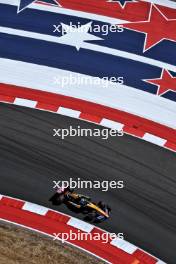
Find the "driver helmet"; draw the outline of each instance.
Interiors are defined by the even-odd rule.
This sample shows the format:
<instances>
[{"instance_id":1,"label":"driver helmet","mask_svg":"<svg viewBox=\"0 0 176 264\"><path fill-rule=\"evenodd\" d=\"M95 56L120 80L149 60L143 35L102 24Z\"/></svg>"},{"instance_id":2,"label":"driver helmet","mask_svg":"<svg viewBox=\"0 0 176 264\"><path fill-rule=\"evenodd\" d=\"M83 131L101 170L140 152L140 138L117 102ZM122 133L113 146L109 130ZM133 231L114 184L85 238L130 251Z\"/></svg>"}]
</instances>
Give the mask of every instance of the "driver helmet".
<instances>
[{"instance_id":1,"label":"driver helmet","mask_svg":"<svg viewBox=\"0 0 176 264\"><path fill-rule=\"evenodd\" d=\"M86 199L85 198L81 198L80 203L80 205L85 205L86 203Z\"/></svg>"}]
</instances>

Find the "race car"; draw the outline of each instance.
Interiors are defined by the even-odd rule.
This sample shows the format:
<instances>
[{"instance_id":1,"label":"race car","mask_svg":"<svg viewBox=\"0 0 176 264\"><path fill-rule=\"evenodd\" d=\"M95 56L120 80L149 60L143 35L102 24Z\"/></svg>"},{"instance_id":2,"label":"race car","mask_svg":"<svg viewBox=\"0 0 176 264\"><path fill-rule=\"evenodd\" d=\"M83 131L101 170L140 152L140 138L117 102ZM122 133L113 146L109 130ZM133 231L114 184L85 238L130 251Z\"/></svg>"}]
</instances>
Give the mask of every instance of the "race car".
<instances>
[{"instance_id":1,"label":"race car","mask_svg":"<svg viewBox=\"0 0 176 264\"><path fill-rule=\"evenodd\" d=\"M59 205L63 203L71 210L76 212L80 212L86 215L84 218L85 221L97 223L102 222L106 220L110 217L111 208L107 205L102 202L95 203L91 201L91 198L81 194L76 193L73 189L71 189L68 187L63 187L57 189L55 194L48 200L51 201L53 205Z\"/></svg>"}]
</instances>

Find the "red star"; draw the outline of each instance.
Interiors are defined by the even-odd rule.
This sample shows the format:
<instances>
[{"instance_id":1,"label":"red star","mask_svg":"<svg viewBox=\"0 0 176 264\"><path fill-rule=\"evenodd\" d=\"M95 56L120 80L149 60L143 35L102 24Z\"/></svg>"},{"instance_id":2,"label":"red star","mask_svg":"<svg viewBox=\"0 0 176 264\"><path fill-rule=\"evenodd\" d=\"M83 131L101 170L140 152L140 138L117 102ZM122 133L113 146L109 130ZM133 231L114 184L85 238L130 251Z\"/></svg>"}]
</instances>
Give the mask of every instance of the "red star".
<instances>
[{"instance_id":1,"label":"red star","mask_svg":"<svg viewBox=\"0 0 176 264\"><path fill-rule=\"evenodd\" d=\"M164 69L163 70L161 74L161 77L156 79L150 79L144 80L144 81L158 86L157 95L159 95L159 96L164 94L165 93L169 91L173 91L176 92L176 77L173 77L170 73L170 72Z\"/></svg>"},{"instance_id":2,"label":"red star","mask_svg":"<svg viewBox=\"0 0 176 264\"><path fill-rule=\"evenodd\" d=\"M145 38L144 48L143 52L149 49L165 39L176 42L176 19L168 19L159 9L159 8L152 4L151 5L148 21L133 22L122 25L126 28L131 29L135 31L145 33L146 37Z\"/></svg>"}]
</instances>

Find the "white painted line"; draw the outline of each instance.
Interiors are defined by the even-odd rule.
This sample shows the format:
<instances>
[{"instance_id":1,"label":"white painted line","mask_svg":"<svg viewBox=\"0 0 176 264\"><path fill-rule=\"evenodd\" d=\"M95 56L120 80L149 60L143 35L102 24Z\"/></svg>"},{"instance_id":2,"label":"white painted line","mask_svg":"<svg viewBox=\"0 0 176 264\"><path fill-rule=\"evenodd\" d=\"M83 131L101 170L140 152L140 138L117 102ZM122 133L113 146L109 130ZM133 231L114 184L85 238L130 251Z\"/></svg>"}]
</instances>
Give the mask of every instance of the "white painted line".
<instances>
[{"instance_id":1,"label":"white painted line","mask_svg":"<svg viewBox=\"0 0 176 264\"><path fill-rule=\"evenodd\" d=\"M47 211L48 213L48 208L35 204L29 202L25 202L24 207L23 205L22 210L24 210L28 211L41 215L46 215Z\"/></svg>"},{"instance_id":2,"label":"white painted line","mask_svg":"<svg viewBox=\"0 0 176 264\"><path fill-rule=\"evenodd\" d=\"M95 14L93 13L89 13L82 11L73 10L64 8L63 7L61 8L53 6L43 5L35 3L31 4L30 5L28 8L51 12L69 15L72 16L76 16L84 18L87 18L95 20L113 24L128 22L127 20L124 20L116 18L112 18L107 16ZM176 9L176 2L175 2L172 0L144 0L142 1L152 3L171 8ZM16 6L19 5L19 1L21 0L0 0L0 3L5 4Z\"/></svg>"},{"instance_id":3,"label":"white painted line","mask_svg":"<svg viewBox=\"0 0 176 264\"><path fill-rule=\"evenodd\" d=\"M164 139L157 136L151 135L153 134L145 133L143 137L143 139L147 141L155 144L160 146L164 146L167 141L167 140Z\"/></svg>"},{"instance_id":4,"label":"white painted line","mask_svg":"<svg viewBox=\"0 0 176 264\"><path fill-rule=\"evenodd\" d=\"M64 8L60 8L56 6L42 5L37 3L33 3L29 5L31 6L26 7L29 9L34 9L49 12L55 13L68 15L73 16L90 19L107 23L114 24L122 24L129 22L129 21L116 18L108 17L109 16L100 15L92 13L87 13L87 12L69 9ZM20 0L0 0L0 3L5 4L16 6L18 6Z\"/></svg>"},{"instance_id":5,"label":"white painted line","mask_svg":"<svg viewBox=\"0 0 176 264\"><path fill-rule=\"evenodd\" d=\"M93 230L94 226L81 220L77 219L73 217L71 217L69 221L66 223L69 225L76 228L89 233L90 232Z\"/></svg>"},{"instance_id":6,"label":"white painted line","mask_svg":"<svg viewBox=\"0 0 176 264\"><path fill-rule=\"evenodd\" d=\"M172 0L142 0L147 2L151 3L149 2L163 6L169 7L175 9L176 9L176 3Z\"/></svg>"},{"instance_id":7,"label":"white painted line","mask_svg":"<svg viewBox=\"0 0 176 264\"><path fill-rule=\"evenodd\" d=\"M117 238L113 240L112 240L110 244L116 247L121 249L126 252L130 254L132 254L139 248L134 245L122 239L118 238Z\"/></svg>"},{"instance_id":8,"label":"white painted line","mask_svg":"<svg viewBox=\"0 0 176 264\"><path fill-rule=\"evenodd\" d=\"M20 98L16 98L14 102L14 104L21 106L24 106L34 108L36 107L37 103L36 101L29 100Z\"/></svg>"},{"instance_id":9,"label":"white painted line","mask_svg":"<svg viewBox=\"0 0 176 264\"><path fill-rule=\"evenodd\" d=\"M158 260L156 264L167 264L167 263L160 260Z\"/></svg>"},{"instance_id":10,"label":"white painted line","mask_svg":"<svg viewBox=\"0 0 176 264\"><path fill-rule=\"evenodd\" d=\"M0 194L0 201L3 197L4 196Z\"/></svg>"},{"instance_id":11,"label":"white painted line","mask_svg":"<svg viewBox=\"0 0 176 264\"><path fill-rule=\"evenodd\" d=\"M76 118L80 118L79 117L81 113L80 111L73 110L68 108L60 107L59 108L57 112L58 113L62 115L68 116Z\"/></svg>"},{"instance_id":12,"label":"white painted line","mask_svg":"<svg viewBox=\"0 0 176 264\"><path fill-rule=\"evenodd\" d=\"M112 55L119 57L125 58L143 63L162 68L164 68L171 71L176 72L176 70L175 65L173 65L153 59L148 58L144 56L139 55L124 51L102 46L96 44L92 44L84 42L80 48L99 52ZM61 44L68 45L75 47L75 44L73 43L69 40L65 40L65 38L44 34L33 32L17 29L10 28L1 26L0 28L0 32L3 33L12 35L17 36L25 37L40 40L44 40L49 42Z\"/></svg>"},{"instance_id":13,"label":"white painted line","mask_svg":"<svg viewBox=\"0 0 176 264\"><path fill-rule=\"evenodd\" d=\"M92 76L77 73L59 69L24 62L0 58L0 83L16 85L18 87L23 87L63 95L106 106L139 116L145 118L172 128L176 128L176 104L175 102L149 93L123 85L113 83L109 81L108 84L108 89L100 84L102 83L96 84L93 82L91 86L88 81L88 83L78 85L73 83L73 84L69 82L66 87L58 87L58 85L53 82L54 77L58 76L61 78L69 77L71 73L73 78L80 79L89 77L92 82ZM21 76L21 72L23 72L23 76Z\"/></svg>"},{"instance_id":14,"label":"white painted line","mask_svg":"<svg viewBox=\"0 0 176 264\"><path fill-rule=\"evenodd\" d=\"M104 118L103 118L101 122L100 121L100 125L114 129L119 131L123 129L124 125L124 124L117 122Z\"/></svg>"}]
</instances>

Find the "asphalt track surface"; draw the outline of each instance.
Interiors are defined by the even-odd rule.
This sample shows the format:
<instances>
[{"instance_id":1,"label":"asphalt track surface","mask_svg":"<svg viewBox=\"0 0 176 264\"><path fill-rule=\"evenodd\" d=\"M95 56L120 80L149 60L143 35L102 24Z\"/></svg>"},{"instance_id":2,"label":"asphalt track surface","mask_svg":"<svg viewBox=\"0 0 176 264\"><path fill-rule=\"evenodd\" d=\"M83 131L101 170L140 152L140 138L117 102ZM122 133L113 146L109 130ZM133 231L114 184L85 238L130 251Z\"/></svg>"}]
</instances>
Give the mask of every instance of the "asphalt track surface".
<instances>
[{"instance_id":1,"label":"asphalt track surface","mask_svg":"<svg viewBox=\"0 0 176 264\"><path fill-rule=\"evenodd\" d=\"M71 212L63 205L53 208L48 200L53 193L53 180L58 180L63 179L67 180L71 177L74 179L80 178L83 180L124 180L126 187L122 190L111 189L107 192L95 189L91 190L85 189L78 192L91 196L93 200L97 201L102 200L108 203L112 209L111 219L106 222L100 224L99 226L111 232L123 232L127 240L146 250L170 264L176 264L176 196L175 192L176 188L176 155L167 150L141 140L130 136L118 137L112 137L107 140L103 140L95 137L67 137L64 141L57 137L53 137L53 128L65 128L71 125L75 127L79 125L83 128L98 128L98 126L90 123L51 113L4 104L0 104L0 193L22 199L59 210L82 219L82 215Z\"/></svg>"}]
</instances>

